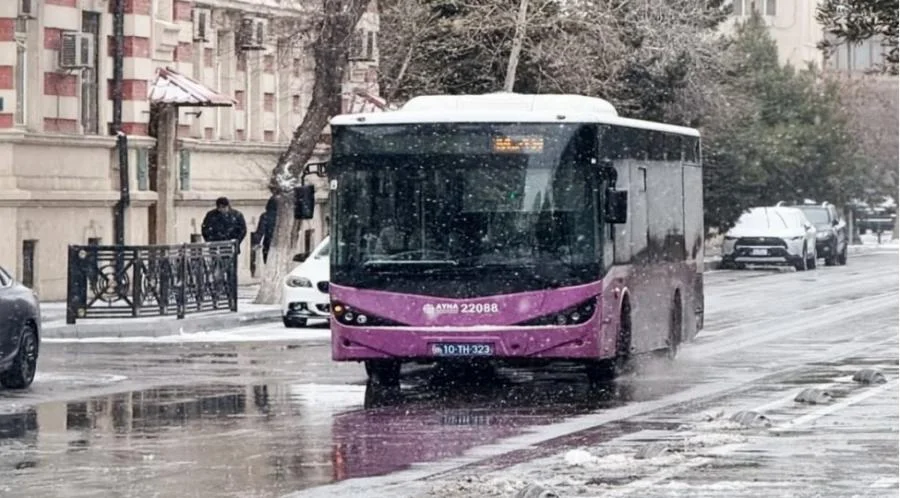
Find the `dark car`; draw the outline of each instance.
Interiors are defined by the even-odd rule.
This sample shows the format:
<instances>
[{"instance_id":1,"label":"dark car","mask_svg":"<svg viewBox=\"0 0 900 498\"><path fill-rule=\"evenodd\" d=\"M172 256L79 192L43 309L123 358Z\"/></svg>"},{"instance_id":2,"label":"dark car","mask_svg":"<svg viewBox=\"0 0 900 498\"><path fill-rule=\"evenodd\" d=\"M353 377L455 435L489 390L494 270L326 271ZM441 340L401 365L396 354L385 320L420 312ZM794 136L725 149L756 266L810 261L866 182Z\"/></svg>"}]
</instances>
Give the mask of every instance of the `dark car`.
<instances>
[{"instance_id":1,"label":"dark car","mask_svg":"<svg viewBox=\"0 0 900 498\"><path fill-rule=\"evenodd\" d=\"M834 205L826 202L820 205L798 205L797 208L802 210L810 222L815 225L817 232L816 248L818 256L825 259L826 266L843 265L847 264L847 258L849 239L849 233L848 226L838 213Z\"/></svg>"},{"instance_id":2,"label":"dark car","mask_svg":"<svg viewBox=\"0 0 900 498\"><path fill-rule=\"evenodd\" d=\"M4 268L0 267L0 384L7 388L20 389L28 387L32 382L35 375L40 342L40 312L38 298L32 290L16 281Z\"/></svg>"}]
</instances>

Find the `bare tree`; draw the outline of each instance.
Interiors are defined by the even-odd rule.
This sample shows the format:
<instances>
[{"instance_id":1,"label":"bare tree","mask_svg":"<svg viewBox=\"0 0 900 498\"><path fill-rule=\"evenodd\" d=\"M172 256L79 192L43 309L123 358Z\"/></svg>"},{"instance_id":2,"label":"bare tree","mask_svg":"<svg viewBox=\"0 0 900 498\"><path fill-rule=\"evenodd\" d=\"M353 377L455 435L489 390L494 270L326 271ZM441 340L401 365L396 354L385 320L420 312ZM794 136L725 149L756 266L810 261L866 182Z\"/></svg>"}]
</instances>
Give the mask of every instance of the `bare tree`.
<instances>
[{"instance_id":1,"label":"bare tree","mask_svg":"<svg viewBox=\"0 0 900 498\"><path fill-rule=\"evenodd\" d=\"M271 304L280 301L283 281L292 262L291 251L294 222L294 188L299 185L304 167L312 156L330 117L340 113L342 98L342 84L347 66L349 49L354 31L368 5L370 0L323 0L323 10L321 18L314 28L313 54L314 58L313 87L311 100L301 123L294 132L288 148L281 154L270 175L269 189L277 201L276 226L267 264L265 265L259 293L255 302Z\"/></svg>"},{"instance_id":2,"label":"bare tree","mask_svg":"<svg viewBox=\"0 0 900 498\"><path fill-rule=\"evenodd\" d=\"M854 136L864 157L872 166L871 175L874 189L880 195L890 195L898 199L897 187L899 182L897 165L900 160L897 153L900 146L900 132L898 126L900 99L898 99L896 78L867 75L845 80L842 89L845 110L849 116L851 132Z\"/></svg>"},{"instance_id":3,"label":"bare tree","mask_svg":"<svg viewBox=\"0 0 900 498\"><path fill-rule=\"evenodd\" d=\"M524 11L519 0L459 0L449 3L424 3L417 0L386 0L381 2L382 46L380 61L381 78L389 101L426 93L480 93L510 88L507 76L513 79L517 90L531 93L575 93L602 97L614 103L625 114L636 116L642 114L641 102L634 98L640 91L631 91L631 71L637 68L662 80L673 67L683 68L685 74L683 87L668 89L671 103L662 106L679 121L693 124L712 109L726 104L716 82L721 80L722 43L713 28L717 14L705 0L570 0L530 0Z\"/></svg>"}]
</instances>

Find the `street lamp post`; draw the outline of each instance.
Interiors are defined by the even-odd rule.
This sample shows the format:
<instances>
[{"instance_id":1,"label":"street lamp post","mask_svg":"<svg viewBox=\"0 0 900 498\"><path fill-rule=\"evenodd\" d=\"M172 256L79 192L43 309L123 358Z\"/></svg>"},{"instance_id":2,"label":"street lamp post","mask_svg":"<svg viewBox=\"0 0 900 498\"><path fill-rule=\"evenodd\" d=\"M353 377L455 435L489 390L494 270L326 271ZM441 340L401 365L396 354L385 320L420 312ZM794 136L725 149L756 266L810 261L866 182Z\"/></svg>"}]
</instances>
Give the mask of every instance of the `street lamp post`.
<instances>
[{"instance_id":1,"label":"street lamp post","mask_svg":"<svg viewBox=\"0 0 900 498\"><path fill-rule=\"evenodd\" d=\"M118 155L119 175L119 199L115 206L114 219L115 244L121 246L125 244L125 212L130 203L127 143L127 137L122 128L123 71L124 45L124 32L125 0L115 0L113 18L114 49L113 66L113 119L111 133L116 135L116 143Z\"/></svg>"}]
</instances>

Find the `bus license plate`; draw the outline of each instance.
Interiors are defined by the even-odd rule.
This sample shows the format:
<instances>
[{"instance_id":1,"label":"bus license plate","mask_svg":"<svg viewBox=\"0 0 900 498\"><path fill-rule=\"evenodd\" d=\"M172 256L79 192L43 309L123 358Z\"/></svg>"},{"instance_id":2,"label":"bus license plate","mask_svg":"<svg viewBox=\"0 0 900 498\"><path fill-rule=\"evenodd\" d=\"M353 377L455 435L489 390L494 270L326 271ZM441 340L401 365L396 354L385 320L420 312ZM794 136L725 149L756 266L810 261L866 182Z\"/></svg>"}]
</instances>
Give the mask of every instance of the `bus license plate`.
<instances>
[{"instance_id":1,"label":"bus license plate","mask_svg":"<svg viewBox=\"0 0 900 498\"><path fill-rule=\"evenodd\" d=\"M768 255L768 250L766 249L753 249L752 254L754 256L764 256Z\"/></svg>"},{"instance_id":2,"label":"bus license plate","mask_svg":"<svg viewBox=\"0 0 900 498\"><path fill-rule=\"evenodd\" d=\"M489 356L493 355L493 345L489 344L443 343L435 343L430 346L433 356Z\"/></svg>"}]
</instances>

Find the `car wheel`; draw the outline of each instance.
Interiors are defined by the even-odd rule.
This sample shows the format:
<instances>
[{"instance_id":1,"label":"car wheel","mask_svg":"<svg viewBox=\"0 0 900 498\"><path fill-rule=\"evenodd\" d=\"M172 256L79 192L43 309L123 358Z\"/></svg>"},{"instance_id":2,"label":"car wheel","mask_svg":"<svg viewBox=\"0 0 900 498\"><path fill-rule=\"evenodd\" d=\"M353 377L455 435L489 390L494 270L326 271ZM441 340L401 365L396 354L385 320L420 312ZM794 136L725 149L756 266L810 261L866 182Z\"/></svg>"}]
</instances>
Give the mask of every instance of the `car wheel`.
<instances>
[{"instance_id":1,"label":"car wheel","mask_svg":"<svg viewBox=\"0 0 900 498\"><path fill-rule=\"evenodd\" d=\"M283 322L285 327L290 328L301 328L307 326L307 320L304 318L295 318L283 317Z\"/></svg>"},{"instance_id":2,"label":"car wheel","mask_svg":"<svg viewBox=\"0 0 900 498\"><path fill-rule=\"evenodd\" d=\"M22 334L22 336L14 362L8 370L0 374L0 384L7 388L14 389L24 389L32 384L36 371L38 352L38 337L34 325L28 324Z\"/></svg>"}]
</instances>

